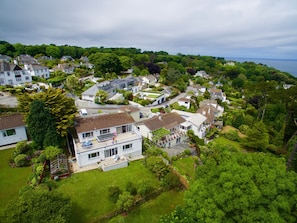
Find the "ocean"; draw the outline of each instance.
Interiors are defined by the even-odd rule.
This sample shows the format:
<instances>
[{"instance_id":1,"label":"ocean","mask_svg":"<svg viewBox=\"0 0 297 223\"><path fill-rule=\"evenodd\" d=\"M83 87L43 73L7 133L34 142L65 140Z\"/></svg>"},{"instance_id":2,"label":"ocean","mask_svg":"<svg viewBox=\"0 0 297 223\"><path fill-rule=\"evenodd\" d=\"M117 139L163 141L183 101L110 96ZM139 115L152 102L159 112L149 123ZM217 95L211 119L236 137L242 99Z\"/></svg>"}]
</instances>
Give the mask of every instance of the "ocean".
<instances>
[{"instance_id":1,"label":"ocean","mask_svg":"<svg viewBox=\"0 0 297 223\"><path fill-rule=\"evenodd\" d=\"M264 64L268 66L284 72L287 72L296 77L297 77L297 60L293 60L277 59L267 59L249 58L224 58L227 60L232 60L238 62L243 62L248 61L253 62L259 64L259 63Z\"/></svg>"}]
</instances>

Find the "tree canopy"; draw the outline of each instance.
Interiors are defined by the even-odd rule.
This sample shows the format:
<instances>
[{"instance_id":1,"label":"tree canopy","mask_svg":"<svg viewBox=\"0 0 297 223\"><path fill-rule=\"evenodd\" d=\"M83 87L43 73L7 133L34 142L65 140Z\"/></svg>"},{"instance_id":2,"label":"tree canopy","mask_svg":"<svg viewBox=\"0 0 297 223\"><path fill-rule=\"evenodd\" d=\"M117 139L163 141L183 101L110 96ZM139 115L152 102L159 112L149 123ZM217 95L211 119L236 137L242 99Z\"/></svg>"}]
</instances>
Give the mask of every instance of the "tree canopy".
<instances>
[{"instance_id":1,"label":"tree canopy","mask_svg":"<svg viewBox=\"0 0 297 223\"><path fill-rule=\"evenodd\" d=\"M178 211L162 222L168 222L168 219L177 218L188 219L180 222L278 222L296 222L297 218L296 199L297 201L297 175L294 171L286 172L285 159L273 157L271 154L257 153L225 153L220 158L218 162L211 158L207 159L204 165L198 166L196 173L196 179L187 192L184 199L185 204L183 208L183 215L177 216Z\"/></svg>"},{"instance_id":2,"label":"tree canopy","mask_svg":"<svg viewBox=\"0 0 297 223\"><path fill-rule=\"evenodd\" d=\"M67 129L73 124L73 120L77 111L77 109L72 98L67 97L65 93L60 89L49 88L44 91L35 94L31 94L25 93L18 96L18 108L20 112L24 114L26 121L30 112L30 108L31 104L34 100L38 100L43 102L49 110L56 124L56 130L59 135L64 136L67 134Z\"/></svg>"},{"instance_id":3,"label":"tree canopy","mask_svg":"<svg viewBox=\"0 0 297 223\"><path fill-rule=\"evenodd\" d=\"M11 200L4 210L0 214L1 222L6 223L20 223L18 222L27 223L49 223L64 223L69 222L70 218L71 208L71 203L69 198L65 198L60 194L55 191L49 191L41 189L34 190L32 189L25 192L15 199Z\"/></svg>"}]
</instances>

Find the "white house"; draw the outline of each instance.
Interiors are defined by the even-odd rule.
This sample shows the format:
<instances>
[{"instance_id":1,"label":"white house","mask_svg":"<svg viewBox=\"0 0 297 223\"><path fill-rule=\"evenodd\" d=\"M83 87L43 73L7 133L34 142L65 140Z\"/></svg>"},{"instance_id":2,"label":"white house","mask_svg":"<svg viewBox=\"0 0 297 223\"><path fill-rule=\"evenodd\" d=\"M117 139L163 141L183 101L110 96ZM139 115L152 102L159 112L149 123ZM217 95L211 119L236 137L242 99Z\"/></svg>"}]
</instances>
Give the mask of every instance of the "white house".
<instances>
[{"instance_id":1,"label":"white house","mask_svg":"<svg viewBox=\"0 0 297 223\"><path fill-rule=\"evenodd\" d=\"M187 98L181 98L177 101L179 105L179 106L183 106L187 108L188 109L190 109L191 104L191 100Z\"/></svg>"},{"instance_id":2,"label":"white house","mask_svg":"<svg viewBox=\"0 0 297 223\"><path fill-rule=\"evenodd\" d=\"M0 132L1 130L0 139L0 146L8 145L22 141L27 140L27 136L26 131L25 124L23 120L23 116L20 114L14 114L10 115L0 116Z\"/></svg>"},{"instance_id":3,"label":"white house","mask_svg":"<svg viewBox=\"0 0 297 223\"><path fill-rule=\"evenodd\" d=\"M28 71L32 77L33 76L45 78L49 78L50 76L50 72L48 68L48 67L43 66L39 64L25 64L24 67L24 69Z\"/></svg>"},{"instance_id":4,"label":"white house","mask_svg":"<svg viewBox=\"0 0 297 223\"><path fill-rule=\"evenodd\" d=\"M16 85L24 83L28 83L32 82L32 80L31 76L28 71L24 70L19 66L14 64L10 64L7 62L2 60L1 62L0 60L0 85Z\"/></svg>"},{"instance_id":5,"label":"white house","mask_svg":"<svg viewBox=\"0 0 297 223\"><path fill-rule=\"evenodd\" d=\"M199 113L193 113L177 110L172 110L172 112L176 112L177 113L186 120L186 122L181 124L182 127L186 127L185 130L193 130L194 134L198 136L200 138L204 138L206 134L207 130L209 126L205 122L207 118L208 117L206 117Z\"/></svg>"},{"instance_id":6,"label":"white house","mask_svg":"<svg viewBox=\"0 0 297 223\"><path fill-rule=\"evenodd\" d=\"M151 104L149 104L153 106L158 105L164 103L166 101L166 97L165 94L161 93L150 92L146 91L140 91L139 93L138 91L138 95L141 99L142 98L146 100L150 100L151 102Z\"/></svg>"},{"instance_id":7,"label":"white house","mask_svg":"<svg viewBox=\"0 0 297 223\"><path fill-rule=\"evenodd\" d=\"M100 163L103 170L108 170L123 167L127 165L127 160L131 158L142 157L142 137L135 125L135 122L129 114L125 113L116 113L112 114L93 116L83 118L82 116L75 121L75 127L77 136L74 140L74 149L78 167L83 167Z\"/></svg>"},{"instance_id":8,"label":"white house","mask_svg":"<svg viewBox=\"0 0 297 223\"><path fill-rule=\"evenodd\" d=\"M212 100L220 99L223 102L227 101L226 100L226 96L223 92L222 89L212 88L208 90L210 94Z\"/></svg>"},{"instance_id":9,"label":"white house","mask_svg":"<svg viewBox=\"0 0 297 223\"><path fill-rule=\"evenodd\" d=\"M174 112L171 113L157 115L153 117L138 123L137 122L137 126L142 136L147 138L150 140L154 140L154 132L163 128L169 131L169 134L168 134L154 142L159 146L162 147L169 147L174 146L186 140L187 138L186 131L186 127L181 124L186 122L186 120L178 114Z\"/></svg>"}]
</instances>

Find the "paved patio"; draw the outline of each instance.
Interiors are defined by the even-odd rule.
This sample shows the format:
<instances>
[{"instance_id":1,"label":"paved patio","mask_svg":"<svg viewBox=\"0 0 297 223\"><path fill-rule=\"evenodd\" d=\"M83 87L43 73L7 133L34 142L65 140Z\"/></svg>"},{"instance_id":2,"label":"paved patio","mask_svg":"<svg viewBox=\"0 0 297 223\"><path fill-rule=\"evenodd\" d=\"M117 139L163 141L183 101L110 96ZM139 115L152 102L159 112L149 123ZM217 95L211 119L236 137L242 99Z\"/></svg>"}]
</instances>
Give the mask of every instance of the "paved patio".
<instances>
[{"instance_id":1,"label":"paved patio","mask_svg":"<svg viewBox=\"0 0 297 223\"><path fill-rule=\"evenodd\" d=\"M164 148L163 150L167 153L169 157L175 156L179 154L185 150L188 149L190 149L193 154L195 152L192 147L191 149L190 146L187 144L189 143L181 143L179 144L169 148Z\"/></svg>"}]
</instances>

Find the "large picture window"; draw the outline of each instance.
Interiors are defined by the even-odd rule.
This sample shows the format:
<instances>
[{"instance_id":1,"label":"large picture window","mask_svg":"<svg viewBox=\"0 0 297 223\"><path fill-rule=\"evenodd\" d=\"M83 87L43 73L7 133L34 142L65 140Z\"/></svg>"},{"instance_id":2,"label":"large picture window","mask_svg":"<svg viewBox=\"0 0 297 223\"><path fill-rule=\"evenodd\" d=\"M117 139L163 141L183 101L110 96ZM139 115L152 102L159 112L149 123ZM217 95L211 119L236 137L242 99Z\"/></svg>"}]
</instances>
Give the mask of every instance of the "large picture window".
<instances>
[{"instance_id":1,"label":"large picture window","mask_svg":"<svg viewBox=\"0 0 297 223\"><path fill-rule=\"evenodd\" d=\"M3 137L8 137L9 136L16 135L16 133L15 129L9 129L2 131Z\"/></svg>"},{"instance_id":2,"label":"large picture window","mask_svg":"<svg viewBox=\"0 0 297 223\"><path fill-rule=\"evenodd\" d=\"M104 151L105 157L110 157L114 155L117 155L118 153L118 149L116 148L111 148L113 149L109 149Z\"/></svg>"}]
</instances>

